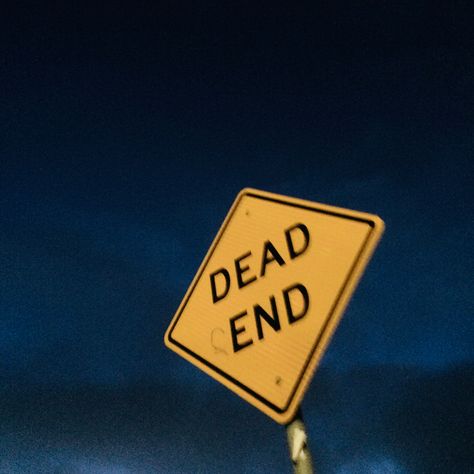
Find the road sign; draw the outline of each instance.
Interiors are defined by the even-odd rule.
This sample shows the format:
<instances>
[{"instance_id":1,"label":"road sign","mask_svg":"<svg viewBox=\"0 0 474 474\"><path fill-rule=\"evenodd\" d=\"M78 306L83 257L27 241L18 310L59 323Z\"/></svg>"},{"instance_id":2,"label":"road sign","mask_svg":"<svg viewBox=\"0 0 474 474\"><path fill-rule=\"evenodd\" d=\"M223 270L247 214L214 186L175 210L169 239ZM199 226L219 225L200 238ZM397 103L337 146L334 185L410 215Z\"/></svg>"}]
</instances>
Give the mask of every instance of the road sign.
<instances>
[{"instance_id":1,"label":"road sign","mask_svg":"<svg viewBox=\"0 0 474 474\"><path fill-rule=\"evenodd\" d=\"M279 423L287 423L293 418L318 362L383 231L383 221L377 216L252 189L244 189L238 195L176 313L165 335L165 345L219 381Z\"/></svg>"}]
</instances>

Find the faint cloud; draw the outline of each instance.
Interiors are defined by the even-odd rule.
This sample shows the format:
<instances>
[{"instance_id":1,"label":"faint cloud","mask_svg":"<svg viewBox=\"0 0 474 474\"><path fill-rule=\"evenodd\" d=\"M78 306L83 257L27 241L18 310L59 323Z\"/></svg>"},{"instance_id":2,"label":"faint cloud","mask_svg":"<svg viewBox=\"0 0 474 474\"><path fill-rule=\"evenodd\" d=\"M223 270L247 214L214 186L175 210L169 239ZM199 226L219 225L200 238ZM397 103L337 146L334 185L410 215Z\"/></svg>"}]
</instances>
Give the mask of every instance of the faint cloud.
<instances>
[{"instance_id":1,"label":"faint cloud","mask_svg":"<svg viewBox=\"0 0 474 474\"><path fill-rule=\"evenodd\" d=\"M91 473L100 474L125 474L132 473L132 470L120 465L107 462L100 462L84 459L73 462L71 466L76 473L81 474L87 474Z\"/></svg>"},{"instance_id":2,"label":"faint cloud","mask_svg":"<svg viewBox=\"0 0 474 474\"><path fill-rule=\"evenodd\" d=\"M394 460L387 457L382 458L370 459L358 459L344 465L336 471L339 474L406 474L410 473L395 462Z\"/></svg>"},{"instance_id":3,"label":"faint cloud","mask_svg":"<svg viewBox=\"0 0 474 474\"><path fill-rule=\"evenodd\" d=\"M48 473L63 474L130 474L136 471L120 463L116 463L104 460L90 459L86 457L71 453L49 453L32 451L24 454L19 460L16 456L9 459L3 459L0 463L0 472L11 474L23 474L27 473L44 474Z\"/></svg>"}]
</instances>

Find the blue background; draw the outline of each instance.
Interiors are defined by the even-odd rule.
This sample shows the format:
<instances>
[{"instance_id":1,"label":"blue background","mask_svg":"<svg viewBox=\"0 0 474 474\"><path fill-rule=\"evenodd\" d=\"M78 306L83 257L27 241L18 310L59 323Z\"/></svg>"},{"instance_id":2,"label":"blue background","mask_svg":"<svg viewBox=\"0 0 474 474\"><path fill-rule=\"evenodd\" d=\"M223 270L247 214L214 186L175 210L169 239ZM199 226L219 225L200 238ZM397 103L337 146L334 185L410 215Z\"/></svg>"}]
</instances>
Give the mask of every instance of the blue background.
<instances>
[{"instance_id":1,"label":"blue background","mask_svg":"<svg viewBox=\"0 0 474 474\"><path fill-rule=\"evenodd\" d=\"M163 334L239 189L247 186L381 215L387 230L310 385L302 406L318 473L469 473L473 467L473 435L474 351L472 323L474 82L471 2L334 2L291 4L147 2L25 6L2 7L0 41L0 473L270 473L291 472L284 429L164 347Z\"/></svg>"}]
</instances>

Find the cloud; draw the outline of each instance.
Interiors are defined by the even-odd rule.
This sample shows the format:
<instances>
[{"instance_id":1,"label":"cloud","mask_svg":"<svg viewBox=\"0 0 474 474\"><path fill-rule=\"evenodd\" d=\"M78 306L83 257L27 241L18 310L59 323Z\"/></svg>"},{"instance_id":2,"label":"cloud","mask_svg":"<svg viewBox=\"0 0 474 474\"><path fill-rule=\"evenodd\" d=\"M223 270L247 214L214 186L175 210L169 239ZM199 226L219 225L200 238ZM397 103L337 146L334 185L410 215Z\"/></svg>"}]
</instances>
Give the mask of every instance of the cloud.
<instances>
[{"instance_id":1,"label":"cloud","mask_svg":"<svg viewBox=\"0 0 474 474\"><path fill-rule=\"evenodd\" d=\"M215 381L197 378L192 381L179 380L164 383L144 383L126 388L118 386L32 389L4 387L0 399L0 472L62 472L70 474L89 468L91 472L116 472L217 473L278 473L291 471L285 430ZM304 399L302 408L316 471L323 473L338 474L347 473L416 474L426 472L443 474L447 472L468 473L474 460L472 456L471 397L474 387L473 366L459 366L442 372L424 371L412 368L381 366L340 372L323 369L317 373ZM31 469L33 465L39 466L44 471Z\"/></svg>"},{"instance_id":2,"label":"cloud","mask_svg":"<svg viewBox=\"0 0 474 474\"><path fill-rule=\"evenodd\" d=\"M383 456L378 458L372 458L368 457L351 461L336 470L336 474L409 474L409 472L398 465L397 462L389 458L384 458Z\"/></svg>"}]
</instances>

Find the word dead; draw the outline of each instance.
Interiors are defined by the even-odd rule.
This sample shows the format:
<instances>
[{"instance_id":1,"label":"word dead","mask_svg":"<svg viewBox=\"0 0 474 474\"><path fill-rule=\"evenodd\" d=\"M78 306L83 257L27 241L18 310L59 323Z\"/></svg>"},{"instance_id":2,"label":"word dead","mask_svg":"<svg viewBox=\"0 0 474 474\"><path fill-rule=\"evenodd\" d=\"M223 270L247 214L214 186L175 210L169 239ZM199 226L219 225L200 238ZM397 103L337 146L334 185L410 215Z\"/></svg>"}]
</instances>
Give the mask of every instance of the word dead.
<instances>
[{"instance_id":1,"label":"word dead","mask_svg":"<svg viewBox=\"0 0 474 474\"><path fill-rule=\"evenodd\" d=\"M240 290L266 276L271 264L277 263L279 267L285 266L288 262L301 256L307 251L310 241L310 234L307 226L300 222L284 230L286 248L278 250L270 240L266 240L263 245L258 268L252 267L251 262L256 260L251 251L248 251L234 259L231 269L223 267L218 269L210 274L211 297L214 304L218 303L229 295L231 287ZM274 295L270 296L267 305L253 304L251 311L243 310L229 319L233 351L235 353L254 343L253 339L246 333L247 329L246 325L252 318L256 329L256 333L259 340L264 339L264 324L276 332L281 330L282 314L286 314L286 321L290 325L303 318L308 312L310 300L306 287L300 283L296 283L282 290L278 305Z\"/></svg>"},{"instance_id":2,"label":"word dead","mask_svg":"<svg viewBox=\"0 0 474 474\"><path fill-rule=\"evenodd\" d=\"M273 262L277 262L280 267L286 264L282 256L277 250L270 240L264 241L259 276L255 274L249 274L250 266L244 262L251 256L253 252L249 251L234 259L234 267L237 284L240 289L258 280L257 279L265 276L267 266ZM292 260L300 256L307 250L310 240L310 235L308 229L304 224L299 223L292 226L284 231L289 258ZM231 276L230 271L223 267L210 274L211 291L213 303L217 303L228 295L231 285ZM295 248L294 240L297 233L301 234L299 240L300 248ZM216 282L219 276L220 283ZM303 241L301 243L301 237L303 237Z\"/></svg>"}]
</instances>

